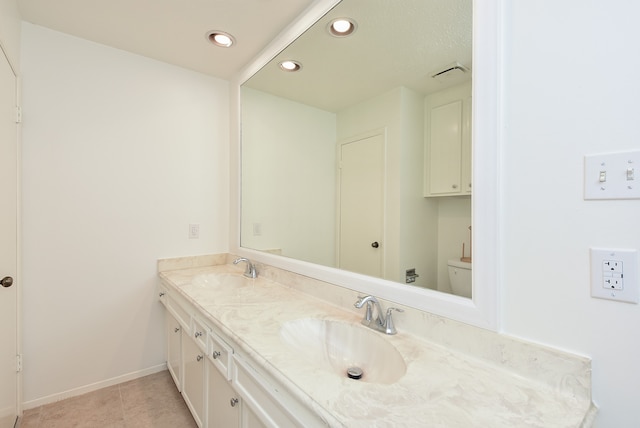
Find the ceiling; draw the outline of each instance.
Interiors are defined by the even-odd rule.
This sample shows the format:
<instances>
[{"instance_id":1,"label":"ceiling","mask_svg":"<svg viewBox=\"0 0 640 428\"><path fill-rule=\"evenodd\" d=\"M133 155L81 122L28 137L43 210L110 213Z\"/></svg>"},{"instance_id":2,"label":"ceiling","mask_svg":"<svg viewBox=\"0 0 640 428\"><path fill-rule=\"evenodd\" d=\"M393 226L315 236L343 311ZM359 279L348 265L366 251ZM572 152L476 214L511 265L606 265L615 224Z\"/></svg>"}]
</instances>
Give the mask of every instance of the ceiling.
<instances>
[{"instance_id":1,"label":"ceiling","mask_svg":"<svg viewBox=\"0 0 640 428\"><path fill-rule=\"evenodd\" d=\"M432 74L457 61L471 69L471 0L349 0L342 2L276 58L272 64L266 66L247 83L251 87L329 111L337 111L395 87L404 86L425 94L439 90L456 82L438 82L431 78ZM23 20L88 40L224 79L230 80L249 63L285 28L316 0L17 0ZM348 16L357 19L358 28L354 35L343 40L330 37L326 31L327 21L337 16ZM208 41L207 34L212 30L221 30L233 34L237 43L231 48L219 48ZM303 62L303 71L295 75L283 75L276 63L283 59L295 59ZM470 72L462 79L470 79Z\"/></svg>"},{"instance_id":2,"label":"ceiling","mask_svg":"<svg viewBox=\"0 0 640 428\"><path fill-rule=\"evenodd\" d=\"M277 35L313 2L312 0L75 0L17 0L23 20L61 32L227 80L244 67ZM227 49L216 47L208 41L206 34L212 30L221 30L232 34L236 40L236 46Z\"/></svg>"},{"instance_id":3,"label":"ceiling","mask_svg":"<svg viewBox=\"0 0 640 428\"><path fill-rule=\"evenodd\" d=\"M246 85L252 88L327 111L337 112L390 90L402 86L426 95L472 79L472 0L343 0L248 81ZM351 17L357 22L357 30L349 37L337 38L330 35L327 28L331 20L340 17ZM278 64L283 60L297 60L303 65L298 73L283 73ZM460 74L451 73L440 79L431 78L437 72L447 69L458 62L468 71Z\"/></svg>"}]
</instances>

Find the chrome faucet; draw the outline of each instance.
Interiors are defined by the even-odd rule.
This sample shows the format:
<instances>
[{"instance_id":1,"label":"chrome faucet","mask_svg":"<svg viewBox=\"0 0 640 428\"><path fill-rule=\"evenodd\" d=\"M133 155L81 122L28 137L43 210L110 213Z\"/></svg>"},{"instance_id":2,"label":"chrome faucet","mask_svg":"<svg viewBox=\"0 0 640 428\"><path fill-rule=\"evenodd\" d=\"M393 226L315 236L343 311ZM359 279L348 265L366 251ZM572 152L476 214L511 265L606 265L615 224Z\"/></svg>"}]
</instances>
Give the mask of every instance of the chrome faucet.
<instances>
[{"instance_id":1,"label":"chrome faucet","mask_svg":"<svg viewBox=\"0 0 640 428\"><path fill-rule=\"evenodd\" d=\"M246 267L245 271L243 275L249 278L253 278L253 279L257 277L257 272L254 265L252 263L249 259L242 257L233 261L234 266L235 265L241 262L246 262Z\"/></svg>"},{"instance_id":2,"label":"chrome faucet","mask_svg":"<svg viewBox=\"0 0 640 428\"><path fill-rule=\"evenodd\" d=\"M365 315L361 323L366 326L375 330L383 332L386 334L393 335L397 333L392 316L392 311L404 312L400 309L391 307L386 310L386 316L383 312L379 302L374 296L369 295L364 297L360 296L354 305L357 308L362 308L366 303ZM376 318L373 320L373 306L375 306L376 314Z\"/></svg>"}]
</instances>

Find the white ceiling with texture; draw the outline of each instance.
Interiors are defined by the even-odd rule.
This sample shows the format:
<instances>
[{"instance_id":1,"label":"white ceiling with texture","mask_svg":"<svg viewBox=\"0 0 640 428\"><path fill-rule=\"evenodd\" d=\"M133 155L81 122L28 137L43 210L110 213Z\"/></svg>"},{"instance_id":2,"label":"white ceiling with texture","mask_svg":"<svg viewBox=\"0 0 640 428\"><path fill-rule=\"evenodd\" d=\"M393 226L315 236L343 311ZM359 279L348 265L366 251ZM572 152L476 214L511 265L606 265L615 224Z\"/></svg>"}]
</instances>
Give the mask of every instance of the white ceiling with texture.
<instances>
[{"instance_id":1,"label":"white ceiling with texture","mask_svg":"<svg viewBox=\"0 0 640 428\"><path fill-rule=\"evenodd\" d=\"M88 40L228 80L254 57L280 32L311 4L312 0L99 0L17 0L23 20ZM230 49L218 48L209 42L205 35L211 30L222 30L234 35L238 44Z\"/></svg>"},{"instance_id":2,"label":"white ceiling with texture","mask_svg":"<svg viewBox=\"0 0 640 428\"><path fill-rule=\"evenodd\" d=\"M439 81L430 77L436 72L446 69L452 64L458 62L468 69L472 70L472 0L343 0L247 82L247 86L284 98L329 111L336 112L397 87L404 86L420 93L428 94L471 79L471 71L459 77ZM354 18L359 27L351 36L344 38L333 38L326 29L330 21L339 17ZM286 59L300 61L303 68L299 73L283 73L277 63Z\"/></svg>"}]
</instances>

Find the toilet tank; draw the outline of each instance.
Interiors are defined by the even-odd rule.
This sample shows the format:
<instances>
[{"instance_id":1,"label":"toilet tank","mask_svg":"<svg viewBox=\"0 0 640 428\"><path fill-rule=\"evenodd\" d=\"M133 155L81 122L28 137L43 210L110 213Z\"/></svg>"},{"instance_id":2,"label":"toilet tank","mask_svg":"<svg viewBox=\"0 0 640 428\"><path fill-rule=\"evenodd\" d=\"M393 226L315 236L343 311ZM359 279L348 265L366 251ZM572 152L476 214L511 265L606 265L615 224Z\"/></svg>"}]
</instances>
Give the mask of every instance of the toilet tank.
<instances>
[{"instance_id":1,"label":"toilet tank","mask_svg":"<svg viewBox=\"0 0 640 428\"><path fill-rule=\"evenodd\" d=\"M472 263L464 262L454 259L448 261L448 266L449 278L453 294L464 297L471 298L472 296Z\"/></svg>"}]
</instances>

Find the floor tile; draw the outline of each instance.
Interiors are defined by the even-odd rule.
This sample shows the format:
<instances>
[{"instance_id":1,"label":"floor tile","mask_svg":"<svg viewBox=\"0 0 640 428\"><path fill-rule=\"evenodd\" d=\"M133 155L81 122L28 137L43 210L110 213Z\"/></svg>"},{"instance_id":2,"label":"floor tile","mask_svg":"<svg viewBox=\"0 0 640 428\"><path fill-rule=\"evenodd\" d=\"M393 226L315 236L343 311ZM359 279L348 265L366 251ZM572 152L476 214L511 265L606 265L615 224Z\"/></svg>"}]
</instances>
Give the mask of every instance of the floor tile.
<instances>
[{"instance_id":1,"label":"floor tile","mask_svg":"<svg viewBox=\"0 0 640 428\"><path fill-rule=\"evenodd\" d=\"M197 426L167 370L79 396L25 411L20 423L20 428L177 428L189 428Z\"/></svg>"}]
</instances>

